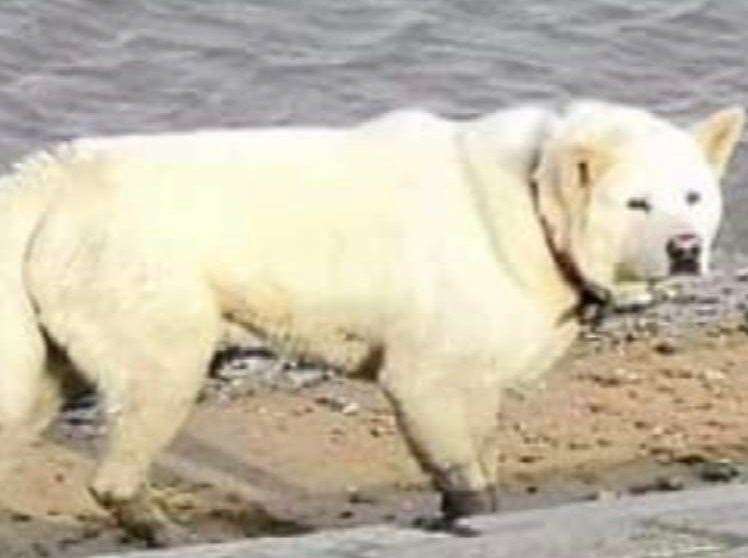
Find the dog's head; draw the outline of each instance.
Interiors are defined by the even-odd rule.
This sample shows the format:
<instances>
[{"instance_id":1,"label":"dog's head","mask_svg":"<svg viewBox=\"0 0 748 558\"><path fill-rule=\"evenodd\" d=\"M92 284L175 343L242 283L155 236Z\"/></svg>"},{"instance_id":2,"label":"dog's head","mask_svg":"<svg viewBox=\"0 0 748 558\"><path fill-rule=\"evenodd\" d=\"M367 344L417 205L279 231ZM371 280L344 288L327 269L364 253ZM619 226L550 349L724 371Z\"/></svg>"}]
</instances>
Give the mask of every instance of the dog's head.
<instances>
[{"instance_id":1,"label":"dog's head","mask_svg":"<svg viewBox=\"0 0 748 558\"><path fill-rule=\"evenodd\" d=\"M595 102L583 102L572 106L566 115L553 124L544 144L536 174L539 211L546 223L554 247L572 260L586 282L610 290L616 282L626 280L656 280L675 274L701 274L708 270L712 245L722 214L722 197L719 183L742 130L745 116L742 108L732 108L717 112L690 130L680 129L641 110Z\"/></svg>"}]
</instances>

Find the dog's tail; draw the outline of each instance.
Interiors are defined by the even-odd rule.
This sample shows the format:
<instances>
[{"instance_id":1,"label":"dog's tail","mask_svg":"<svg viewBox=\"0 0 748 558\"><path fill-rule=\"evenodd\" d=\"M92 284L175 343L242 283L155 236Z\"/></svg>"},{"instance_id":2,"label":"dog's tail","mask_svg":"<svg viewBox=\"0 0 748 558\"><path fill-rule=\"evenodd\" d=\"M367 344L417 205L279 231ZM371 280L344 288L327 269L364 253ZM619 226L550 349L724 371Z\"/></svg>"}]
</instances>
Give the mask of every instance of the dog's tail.
<instances>
[{"instance_id":1,"label":"dog's tail","mask_svg":"<svg viewBox=\"0 0 748 558\"><path fill-rule=\"evenodd\" d=\"M57 152L46 152L31 156L16 165L10 173L0 177L0 443L3 447L3 455L8 455L8 447L32 435L48 421L57 405L57 389L51 384L55 381L45 374L47 359L47 345L37 320L34 305L26 287L24 265L32 238L53 198L58 185L53 178L55 165L59 165Z\"/></svg>"}]
</instances>

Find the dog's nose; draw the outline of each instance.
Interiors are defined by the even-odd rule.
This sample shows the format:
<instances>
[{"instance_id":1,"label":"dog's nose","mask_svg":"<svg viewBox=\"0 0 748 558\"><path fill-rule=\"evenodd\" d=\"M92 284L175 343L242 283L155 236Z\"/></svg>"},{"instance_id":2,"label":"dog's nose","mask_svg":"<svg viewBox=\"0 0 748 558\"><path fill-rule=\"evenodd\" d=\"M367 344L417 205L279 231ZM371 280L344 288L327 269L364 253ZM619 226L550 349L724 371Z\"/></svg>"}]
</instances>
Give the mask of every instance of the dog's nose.
<instances>
[{"instance_id":1,"label":"dog's nose","mask_svg":"<svg viewBox=\"0 0 748 558\"><path fill-rule=\"evenodd\" d=\"M695 275L699 273L700 267L699 263L702 249L700 238L696 234L686 233L674 236L666 243L666 250L670 260L670 271L672 275Z\"/></svg>"}]
</instances>

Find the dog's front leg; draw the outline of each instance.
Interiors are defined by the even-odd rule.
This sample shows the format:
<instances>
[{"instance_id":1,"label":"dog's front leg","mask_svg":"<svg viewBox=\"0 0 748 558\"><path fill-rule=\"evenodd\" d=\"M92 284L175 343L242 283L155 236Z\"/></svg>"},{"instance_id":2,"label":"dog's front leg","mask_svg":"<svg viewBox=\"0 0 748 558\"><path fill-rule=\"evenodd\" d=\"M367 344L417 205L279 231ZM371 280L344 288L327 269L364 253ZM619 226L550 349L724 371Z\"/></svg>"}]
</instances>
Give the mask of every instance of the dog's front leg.
<instances>
[{"instance_id":1,"label":"dog's front leg","mask_svg":"<svg viewBox=\"0 0 748 558\"><path fill-rule=\"evenodd\" d=\"M435 372L431 369L426 375L411 371L394 374L389 362L390 371L383 375L383 386L395 408L400 427L414 455L421 465L431 476L442 497L441 509L444 521L451 522L460 517L496 511L496 501L494 487L496 466L495 435L499 391L497 385L495 390L476 389L471 383L470 375L454 371ZM472 399L479 391L482 397Z\"/></svg>"}]
</instances>

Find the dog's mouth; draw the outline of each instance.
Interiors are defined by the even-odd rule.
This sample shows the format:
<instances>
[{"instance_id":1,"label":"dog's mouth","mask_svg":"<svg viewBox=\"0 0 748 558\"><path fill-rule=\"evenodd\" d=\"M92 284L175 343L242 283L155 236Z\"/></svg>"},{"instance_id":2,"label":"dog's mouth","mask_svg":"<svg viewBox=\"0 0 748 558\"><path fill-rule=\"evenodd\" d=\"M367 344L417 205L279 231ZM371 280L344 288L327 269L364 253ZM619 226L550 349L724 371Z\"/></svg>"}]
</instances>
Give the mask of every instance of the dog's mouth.
<instances>
[{"instance_id":1,"label":"dog's mouth","mask_svg":"<svg viewBox=\"0 0 748 558\"><path fill-rule=\"evenodd\" d=\"M670 276L697 276L701 274L700 264L696 261L678 261L672 263L670 267Z\"/></svg>"}]
</instances>

